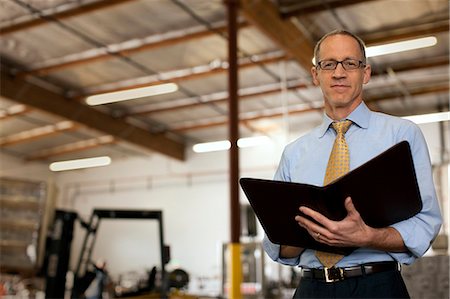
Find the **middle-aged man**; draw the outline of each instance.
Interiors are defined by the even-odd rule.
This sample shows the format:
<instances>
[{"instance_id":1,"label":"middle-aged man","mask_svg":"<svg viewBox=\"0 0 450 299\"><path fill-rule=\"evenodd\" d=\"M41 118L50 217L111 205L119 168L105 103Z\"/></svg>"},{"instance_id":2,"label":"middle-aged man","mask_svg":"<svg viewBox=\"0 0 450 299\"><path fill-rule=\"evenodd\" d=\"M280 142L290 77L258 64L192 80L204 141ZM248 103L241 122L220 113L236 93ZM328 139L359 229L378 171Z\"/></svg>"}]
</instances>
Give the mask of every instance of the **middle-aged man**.
<instances>
[{"instance_id":1,"label":"middle-aged man","mask_svg":"<svg viewBox=\"0 0 450 299\"><path fill-rule=\"evenodd\" d=\"M322 91L325 111L322 124L288 145L284 151L274 179L276 180L311 184L321 186L366 162L397 143L406 140L410 145L421 196L423 207L418 214L408 219L384 228L374 228L367 226L355 208L350 197L345 200L347 215L342 221L332 221L317 212L305 207L299 207L301 213L294 219L314 238L318 241L331 246L349 246L359 248L346 256L333 255L305 248L274 244L265 236L263 243L264 249L271 258L279 263L301 267L301 280L293 298L408 298L409 295L400 273L400 264L411 264L426 252L439 231L442 221L433 183L430 159L425 140L419 128L412 122L384 114L370 111L363 101L363 86L370 80L371 68L366 61L364 44L361 39L348 31L338 30L326 34L317 44L314 51L316 64L311 70L313 81ZM349 159L349 163L344 171L339 174L330 175L331 152L336 150ZM302 213L315 219L318 224L301 216Z\"/></svg>"}]
</instances>

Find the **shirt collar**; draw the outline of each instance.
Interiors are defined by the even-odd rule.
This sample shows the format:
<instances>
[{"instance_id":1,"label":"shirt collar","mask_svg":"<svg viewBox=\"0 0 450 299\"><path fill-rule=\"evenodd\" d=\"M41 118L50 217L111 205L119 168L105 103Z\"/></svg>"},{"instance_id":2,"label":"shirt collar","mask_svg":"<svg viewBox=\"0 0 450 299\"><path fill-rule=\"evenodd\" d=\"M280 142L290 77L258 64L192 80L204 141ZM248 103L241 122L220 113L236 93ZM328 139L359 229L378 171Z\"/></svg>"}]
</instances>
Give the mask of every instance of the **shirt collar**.
<instances>
[{"instance_id":1,"label":"shirt collar","mask_svg":"<svg viewBox=\"0 0 450 299\"><path fill-rule=\"evenodd\" d=\"M361 128L366 129L368 128L369 124L370 115L370 111L367 106L364 102L361 102L355 110L351 112L347 119L351 120L352 122ZM323 117L323 121L322 123L318 128L318 136L319 138L323 137L333 121L324 111Z\"/></svg>"}]
</instances>

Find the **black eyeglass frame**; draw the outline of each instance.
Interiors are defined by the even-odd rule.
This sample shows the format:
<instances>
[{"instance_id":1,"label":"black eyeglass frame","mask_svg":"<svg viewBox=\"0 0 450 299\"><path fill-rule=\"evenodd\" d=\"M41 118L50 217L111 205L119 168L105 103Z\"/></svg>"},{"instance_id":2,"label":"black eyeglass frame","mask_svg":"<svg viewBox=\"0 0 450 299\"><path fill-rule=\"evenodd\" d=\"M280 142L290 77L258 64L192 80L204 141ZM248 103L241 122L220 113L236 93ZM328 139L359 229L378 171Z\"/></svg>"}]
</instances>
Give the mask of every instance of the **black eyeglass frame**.
<instances>
[{"instance_id":1,"label":"black eyeglass frame","mask_svg":"<svg viewBox=\"0 0 450 299\"><path fill-rule=\"evenodd\" d=\"M316 68L319 68L326 71L336 70L337 67L340 63L344 69L344 70L348 71L351 70L355 70L366 66L366 64L362 61L354 59L346 59L341 61L333 60L323 60L318 62L316 66ZM325 69L320 65L324 62L331 62L336 63L335 67L331 69ZM358 63L358 66L354 68L347 69L344 63L349 61L353 61Z\"/></svg>"}]
</instances>

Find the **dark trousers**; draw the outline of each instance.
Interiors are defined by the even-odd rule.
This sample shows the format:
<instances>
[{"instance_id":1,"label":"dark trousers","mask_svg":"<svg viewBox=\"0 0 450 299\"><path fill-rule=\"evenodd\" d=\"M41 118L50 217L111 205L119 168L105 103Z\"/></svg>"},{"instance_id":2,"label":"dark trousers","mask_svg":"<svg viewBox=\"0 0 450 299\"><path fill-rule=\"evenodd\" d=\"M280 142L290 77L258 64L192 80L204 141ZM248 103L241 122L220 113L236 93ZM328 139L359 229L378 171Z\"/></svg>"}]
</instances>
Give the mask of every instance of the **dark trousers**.
<instances>
[{"instance_id":1,"label":"dark trousers","mask_svg":"<svg viewBox=\"0 0 450 299\"><path fill-rule=\"evenodd\" d=\"M302 278L294 294L294 298L410 298L402 277L399 271L394 270L388 271L346 279L342 281L331 283L309 278Z\"/></svg>"}]
</instances>

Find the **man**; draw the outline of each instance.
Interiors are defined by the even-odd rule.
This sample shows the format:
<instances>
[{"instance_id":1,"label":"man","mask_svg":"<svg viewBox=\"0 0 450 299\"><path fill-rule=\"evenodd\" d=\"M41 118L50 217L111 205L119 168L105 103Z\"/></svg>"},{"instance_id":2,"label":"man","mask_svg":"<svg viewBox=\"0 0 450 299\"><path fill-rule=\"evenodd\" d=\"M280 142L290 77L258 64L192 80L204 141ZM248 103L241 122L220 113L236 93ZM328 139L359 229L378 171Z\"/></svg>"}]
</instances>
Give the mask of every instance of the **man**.
<instances>
[{"instance_id":1,"label":"man","mask_svg":"<svg viewBox=\"0 0 450 299\"><path fill-rule=\"evenodd\" d=\"M315 65L311 70L314 84L322 89L325 110L323 123L312 131L288 145L284 151L274 179L279 180L311 184L319 186L326 185L328 173L327 166L337 134L349 158L348 171L357 167L394 145L404 140L410 144L423 205L422 211L413 217L388 227L378 229L367 226L353 205L351 198L345 199L345 207L348 214L342 221L332 221L317 212L305 207L299 207L301 212L295 219L301 227L305 228L311 236L321 243L334 246L350 246L359 248L346 256L334 256L309 249L273 244L265 237L263 241L264 249L273 260L288 265L299 265L302 269L302 278L293 298L408 298L409 296L399 270L399 264L410 264L426 252L439 231L442 221L434 187L428 150L423 136L419 128L409 121L383 114L370 111L363 101L363 86L370 80L371 68L366 62L364 43L358 37L347 31L340 30L328 33L317 44L314 51ZM317 221L320 225L301 216L303 213ZM337 127L346 124L343 132Z\"/></svg>"}]
</instances>

